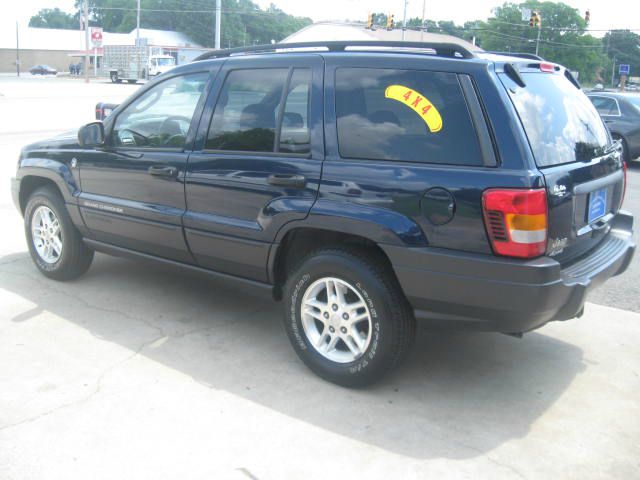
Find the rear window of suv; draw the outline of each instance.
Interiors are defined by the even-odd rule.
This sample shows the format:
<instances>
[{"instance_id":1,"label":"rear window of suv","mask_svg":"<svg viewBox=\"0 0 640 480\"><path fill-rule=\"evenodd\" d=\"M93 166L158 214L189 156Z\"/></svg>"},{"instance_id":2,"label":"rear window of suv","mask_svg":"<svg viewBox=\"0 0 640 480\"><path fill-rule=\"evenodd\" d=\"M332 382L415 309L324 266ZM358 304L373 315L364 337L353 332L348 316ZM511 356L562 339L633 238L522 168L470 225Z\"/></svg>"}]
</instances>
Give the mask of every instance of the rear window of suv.
<instances>
[{"instance_id":1,"label":"rear window of suv","mask_svg":"<svg viewBox=\"0 0 640 480\"><path fill-rule=\"evenodd\" d=\"M336 108L338 139L340 155L345 158L380 160L392 160L427 163L469 165L482 165L482 158L476 134L457 75L452 73L409 70L361 68L338 68L336 72Z\"/></svg>"},{"instance_id":2,"label":"rear window of suv","mask_svg":"<svg viewBox=\"0 0 640 480\"><path fill-rule=\"evenodd\" d=\"M537 166L542 167L564 164L579 161L587 161L603 155L610 140L604 124L594 106L585 94L574 86L564 75L558 74L523 72L521 75L526 86L520 87L504 73L499 75L515 106L529 141Z\"/></svg>"}]
</instances>

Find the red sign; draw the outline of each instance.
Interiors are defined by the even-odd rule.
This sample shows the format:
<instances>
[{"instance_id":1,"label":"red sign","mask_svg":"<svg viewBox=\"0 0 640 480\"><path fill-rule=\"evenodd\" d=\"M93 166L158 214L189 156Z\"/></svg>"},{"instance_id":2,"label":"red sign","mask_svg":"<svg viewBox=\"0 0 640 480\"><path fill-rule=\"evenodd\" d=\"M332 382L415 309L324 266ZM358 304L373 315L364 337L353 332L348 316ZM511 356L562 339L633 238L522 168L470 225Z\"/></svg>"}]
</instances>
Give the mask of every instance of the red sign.
<instances>
[{"instance_id":1,"label":"red sign","mask_svg":"<svg viewBox=\"0 0 640 480\"><path fill-rule=\"evenodd\" d=\"M91 27L91 40L94 47L98 47L102 45L103 35L103 29L100 27Z\"/></svg>"}]
</instances>

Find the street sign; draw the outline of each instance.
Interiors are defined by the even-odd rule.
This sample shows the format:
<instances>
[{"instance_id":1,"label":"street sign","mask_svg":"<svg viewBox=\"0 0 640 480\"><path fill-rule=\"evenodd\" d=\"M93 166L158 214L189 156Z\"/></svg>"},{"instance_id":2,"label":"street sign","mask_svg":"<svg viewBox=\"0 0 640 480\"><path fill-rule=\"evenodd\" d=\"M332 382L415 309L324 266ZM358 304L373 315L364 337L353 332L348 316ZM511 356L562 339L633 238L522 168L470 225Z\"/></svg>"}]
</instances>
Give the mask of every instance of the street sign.
<instances>
[{"instance_id":1,"label":"street sign","mask_svg":"<svg viewBox=\"0 0 640 480\"><path fill-rule=\"evenodd\" d=\"M630 71L630 65L628 64L620 64L619 67L619 74L622 75L629 75Z\"/></svg>"},{"instance_id":2,"label":"street sign","mask_svg":"<svg viewBox=\"0 0 640 480\"><path fill-rule=\"evenodd\" d=\"M103 36L103 31L102 27L91 27L91 40L93 48L98 48L102 46Z\"/></svg>"},{"instance_id":3,"label":"street sign","mask_svg":"<svg viewBox=\"0 0 640 480\"><path fill-rule=\"evenodd\" d=\"M522 21L528 22L530 19L532 15L532 12L530 8L521 8L521 17Z\"/></svg>"}]
</instances>

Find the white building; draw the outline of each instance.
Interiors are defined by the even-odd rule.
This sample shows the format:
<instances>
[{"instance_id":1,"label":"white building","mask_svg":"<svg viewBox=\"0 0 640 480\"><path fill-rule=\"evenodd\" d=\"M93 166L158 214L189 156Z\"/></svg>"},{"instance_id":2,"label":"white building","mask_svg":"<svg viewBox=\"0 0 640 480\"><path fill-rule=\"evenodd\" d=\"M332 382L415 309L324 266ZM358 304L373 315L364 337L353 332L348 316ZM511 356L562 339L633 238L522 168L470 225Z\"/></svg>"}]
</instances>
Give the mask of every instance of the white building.
<instances>
[{"instance_id":1,"label":"white building","mask_svg":"<svg viewBox=\"0 0 640 480\"><path fill-rule=\"evenodd\" d=\"M33 66L39 64L46 64L60 71L67 71L71 63L77 63L82 61L85 54L85 32L78 30L36 28L26 27L18 30L18 39L14 29L0 29L0 72L15 72L17 55L19 52L21 71L26 71ZM194 42L186 35L180 32L146 29L140 29L139 37L146 40L148 45L161 48L163 53L171 54L177 57L178 50L189 49L195 49L202 50L202 46ZM128 33L119 33L103 32L103 45L135 45L136 37L136 29ZM102 54L102 48L89 50L92 65L97 58L99 67Z\"/></svg>"}]
</instances>

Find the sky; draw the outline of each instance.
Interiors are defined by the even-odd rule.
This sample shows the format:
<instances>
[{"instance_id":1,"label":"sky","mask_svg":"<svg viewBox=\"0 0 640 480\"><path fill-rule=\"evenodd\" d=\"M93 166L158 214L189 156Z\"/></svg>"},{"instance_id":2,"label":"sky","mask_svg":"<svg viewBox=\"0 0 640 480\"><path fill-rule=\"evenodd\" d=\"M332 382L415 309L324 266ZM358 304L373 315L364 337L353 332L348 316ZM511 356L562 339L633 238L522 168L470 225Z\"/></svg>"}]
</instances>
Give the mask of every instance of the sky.
<instances>
[{"instance_id":1,"label":"sky","mask_svg":"<svg viewBox=\"0 0 640 480\"><path fill-rule=\"evenodd\" d=\"M264 8L273 3L286 12L294 15L311 17L315 21L342 21L346 19L366 21L368 12L385 12L394 13L397 23L402 19L404 0L252 0ZM595 29L629 28L640 31L640 0L565 0L564 2L584 13L589 8L592 20L590 28ZM489 17L493 8L502 4L502 0L426 0L426 18L434 20L452 20L461 25L468 20L485 19ZM18 2L12 2L11 11L4 11L0 19L0 28L13 28L16 21L25 26L30 17L40 9L57 7L72 12L75 0L23 0ZM422 17L423 0L412 0L407 3L407 17ZM212 8L216 0L211 0Z\"/></svg>"}]
</instances>

